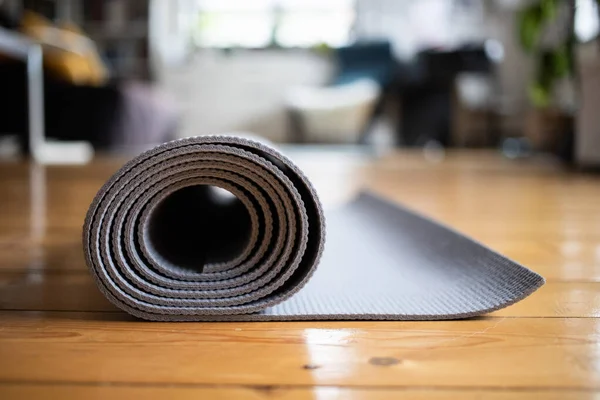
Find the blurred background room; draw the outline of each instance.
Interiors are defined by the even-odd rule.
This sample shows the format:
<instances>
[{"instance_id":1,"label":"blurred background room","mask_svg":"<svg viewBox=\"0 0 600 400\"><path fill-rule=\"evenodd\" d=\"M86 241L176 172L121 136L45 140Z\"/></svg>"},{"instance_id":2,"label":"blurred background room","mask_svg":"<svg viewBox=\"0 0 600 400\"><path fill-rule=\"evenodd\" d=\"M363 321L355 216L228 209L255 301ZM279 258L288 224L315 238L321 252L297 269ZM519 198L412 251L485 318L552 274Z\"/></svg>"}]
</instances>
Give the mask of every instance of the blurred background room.
<instances>
[{"instance_id":1,"label":"blurred background room","mask_svg":"<svg viewBox=\"0 0 600 400\"><path fill-rule=\"evenodd\" d=\"M142 148L180 137L230 132L250 133L277 143L332 144L365 148L417 147L441 155L446 148L499 148L507 157L520 158L539 153L553 154L568 163L595 165L600 163L600 119L594 110L600 107L599 13L597 0L419 0L134 0L2 0L0 42L0 108L4 117L0 123L2 154L32 148L31 137L43 137L47 147L39 157L62 159L61 152L86 160L95 151L119 151ZM33 44L40 45L43 58L43 75L37 92L31 53L24 49ZM43 104L36 104L35 93L42 93Z\"/></svg>"}]
</instances>

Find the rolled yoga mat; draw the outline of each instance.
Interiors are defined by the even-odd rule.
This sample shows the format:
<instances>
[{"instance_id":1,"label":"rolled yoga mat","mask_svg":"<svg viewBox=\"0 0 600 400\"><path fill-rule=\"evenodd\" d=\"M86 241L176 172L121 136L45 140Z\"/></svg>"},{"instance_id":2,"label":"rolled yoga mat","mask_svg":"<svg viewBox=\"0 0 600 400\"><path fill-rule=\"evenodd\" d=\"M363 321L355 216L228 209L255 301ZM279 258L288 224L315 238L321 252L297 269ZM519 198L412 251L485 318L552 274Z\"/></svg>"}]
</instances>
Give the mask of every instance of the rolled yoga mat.
<instances>
[{"instance_id":1,"label":"rolled yoga mat","mask_svg":"<svg viewBox=\"0 0 600 400\"><path fill-rule=\"evenodd\" d=\"M99 288L112 303L134 316L160 321L254 320L428 320L461 318L480 315L516 303L545 283L542 277L458 233L366 192L346 205L327 214L327 223L315 190L300 170L287 158L269 146L247 139L223 136L210 136L184 139L167 143L140 155L126 164L102 187L91 204L84 224L83 243L87 263Z\"/></svg>"}]
</instances>

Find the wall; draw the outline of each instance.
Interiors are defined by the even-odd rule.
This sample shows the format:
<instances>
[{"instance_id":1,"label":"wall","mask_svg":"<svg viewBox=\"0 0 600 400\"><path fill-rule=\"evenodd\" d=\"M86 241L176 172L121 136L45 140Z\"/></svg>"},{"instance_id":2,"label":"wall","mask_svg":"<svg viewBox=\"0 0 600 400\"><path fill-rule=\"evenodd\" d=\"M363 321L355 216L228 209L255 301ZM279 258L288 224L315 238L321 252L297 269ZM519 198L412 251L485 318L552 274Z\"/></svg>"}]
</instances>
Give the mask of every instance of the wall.
<instances>
[{"instance_id":1,"label":"wall","mask_svg":"<svg viewBox=\"0 0 600 400\"><path fill-rule=\"evenodd\" d=\"M203 134L212 134L236 131L248 131L258 134L276 142L281 142L287 139L287 122L284 103L286 93L293 85L318 85L324 83L332 73L332 64L328 58L309 51L299 50L241 50L228 53L212 50L202 50L193 56L186 64L164 69L160 75L160 84L177 101L182 114L182 123L180 133L182 137Z\"/></svg>"}]
</instances>

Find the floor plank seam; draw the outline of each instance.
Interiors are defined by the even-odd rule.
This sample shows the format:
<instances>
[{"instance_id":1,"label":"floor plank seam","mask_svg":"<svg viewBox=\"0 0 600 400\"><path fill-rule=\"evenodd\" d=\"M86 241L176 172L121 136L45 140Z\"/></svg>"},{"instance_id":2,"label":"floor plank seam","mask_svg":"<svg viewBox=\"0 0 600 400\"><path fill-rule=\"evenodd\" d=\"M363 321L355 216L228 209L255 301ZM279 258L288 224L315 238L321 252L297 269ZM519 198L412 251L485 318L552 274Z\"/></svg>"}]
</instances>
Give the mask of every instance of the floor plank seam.
<instances>
[{"instance_id":1,"label":"floor plank seam","mask_svg":"<svg viewBox=\"0 0 600 400\"><path fill-rule=\"evenodd\" d=\"M380 390L419 391L475 391L520 392L529 392L552 391L569 392L600 393L600 387L552 386L542 386L538 387L528 386L459 386L437 385L360 385L288 384L250 384L236 383L222 384L200 383L154 382L133 382L99 381L48 381L26 380L0 380L0 387L7 385L40 386L68 386L91 387L118 387L191 388L241 388L259 390L324 388L332 388L362 390Z\"/></svg>"}]
</instances>

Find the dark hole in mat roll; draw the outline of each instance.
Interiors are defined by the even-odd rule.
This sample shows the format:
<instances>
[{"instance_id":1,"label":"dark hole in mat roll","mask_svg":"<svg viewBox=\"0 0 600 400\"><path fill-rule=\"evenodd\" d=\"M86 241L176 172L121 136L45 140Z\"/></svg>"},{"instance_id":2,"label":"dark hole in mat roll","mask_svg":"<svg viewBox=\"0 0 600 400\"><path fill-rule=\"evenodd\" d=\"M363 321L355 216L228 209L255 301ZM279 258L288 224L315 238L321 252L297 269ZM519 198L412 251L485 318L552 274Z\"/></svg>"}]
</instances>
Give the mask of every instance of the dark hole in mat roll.
<instances>
[{"instance_id":1,"label":"dark hole in mat roll","mask_svg":"<svg viewBox=\"0 0 600 400\"><path fill-rule=\"evenodd\" d=\"M248 244L251 232L251 223L248 211L242 202L229 192L216 186L194 185L176 191L162 201L148 218L148 241L145 245L175 265L201 273L206 264L230 261L239 256Z\"/></svg>"},{"instance_id":2,"label":"dark hole in mat roll","mask_svg":"<svg viewBox=\"0 0 600 400\"><path fill-rule=\"evenodd\" d=\"M445 319L475 316L507 306L527 296L544 283L542 277L471 240L449 229L371 194L363 194L353 201L327 214L327 247L325 243L325 216L315 191L305 176L291 161L269 146L246 139L223 136L206 136L179 140L162 145L133 159L117 172L100 190L91 205L84 224L83 243L87 263L100 289L110 301L129 313L145 319L178 321L197 320L410 319Z\"/></svg>"}]
</instances>

